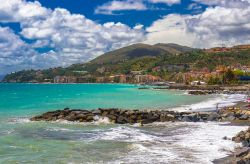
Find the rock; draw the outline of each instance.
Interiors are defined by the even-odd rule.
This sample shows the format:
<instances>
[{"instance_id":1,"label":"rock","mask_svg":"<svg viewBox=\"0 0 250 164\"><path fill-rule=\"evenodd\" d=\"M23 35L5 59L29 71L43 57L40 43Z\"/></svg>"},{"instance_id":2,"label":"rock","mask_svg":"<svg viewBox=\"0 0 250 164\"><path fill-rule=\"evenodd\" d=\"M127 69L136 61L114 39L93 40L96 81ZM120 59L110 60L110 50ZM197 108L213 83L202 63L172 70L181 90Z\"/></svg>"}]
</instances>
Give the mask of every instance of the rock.
<instances>
[{"instance_id":1,"label":"rock","mask_svg":"<svg viewBox=\"0 0 250 164\"><path fill-rule=\"evenodd\" d=\"M119 116L117 120L117 123L120 124L124 124L129 123L129 121L126 117L120 116Z\"/></svg>"},{"instance_id":2,"label":"rock","mask_svg":"<svg viewBox=\"0 0 250 164\"><path fill-rule=\"evenodd\" d=\"M110 114L106 116L111 120L112 120L116 121L117 117L114 115Z\"/></svg>"},{"instance_id":3,"label":"rock","mask_svg":"<svg viewBox=\"0 0 250 164\"><path fill-rule=\"evenodd\" d=\"M224 135L223 140L228 140L228 138L229 137L225 136Z\"/></svg>"},{"instance_id":4,"label":"rock","mask_svg":"<svg viewBox=\"0 0 250 164\"><path fill-rule=\"evenodd\" d=\"M249 116L245 114L240 117L238 118L241 120L248 120L249 118Z\"/></svg>"},{"instance_id":5,"label":"rock","mask_svg":"<svg viewBox=\"0 0 250 164\"><path fill-rule=\"evenodd\" d=\"M199 118L197 114L196 113L192 113L194 114L183 115L182 121L189 122L198 122L199 120Z\"/></svg>"},{"instance_id":6,"label":"rock","mask_svg":"<svg viewBox=\"0 0 250 164\"><path fill-rule=\"evenodd\" d=\"M87 115L86 120L88 122L90 122L94 120L94 116L92 115Z\"/></svg>"},{"instance_id":7,"label":"rock","mask_svg":"<svg viewBox=\"0 0 250 164\"><path fill-rule=\"evenodd\" d=\"M155 121L148 119L144 119L139 122L142 124L146 124L153 123Z\"/></svg>"},{"instance_id":8,"label":"rock","mask_svg":"<svg viewBox=\"0 0 250 164\"><path fill-rule=\"evenodd\" d=\"M236 159L236 162L234 163L239 164L246 164L248 163L244 163L246 162L242 159Z\"/></svg>"},{"instance_id":9,"label":"rock","mask_svg":"<svg viewBox=\"0 0 250 164\"><path fill-rule=\"evenodd\" d=\"M218 121L221 117L219 114L215 113L212 113L208 116L207 121Z\"/></svg>"},{"instance_id":10,"label":"rock","mask_svg":"<svg viewBox=\"0 0 250 164\"><path fill-rule=\"evenodd\" d=\"M228 121L232 121L236 119L236 117L234 116L230 116L226 118Z\"/></svg>"},{"instance_id":11,"label":"rock","mask_svg":"<svg viewBox=\"0 0 250 164\"><path fill-rule=\"evenodd\" d=\"M244 147L243 148L236 150L235 155L234 153L235 157L240 157L246 155L250 152L250 148Z\"/></svg>"},{"instance_id":12,"label":"rock","mask_svg":"<svg viewBox=\"0 0 250 164\"><path fill-rule=\"evenodd\" d=\"M188 122L192 122L192 120L187 116L183 116L183 119L182 117L181 121Z\"/></svg>"},{"instance_id":13,"label":"rock","mask_svg":"<svg viewBox=\"0 0 250 164\"><path fill-rule=\"evenodd\" d=\"M130 124L143 122L141 123L145 124L155 122L178 121L192 122L205 121L216 121L220 120L225 117L225 120L234 120L240 118L242 119L246 117L239 113L236 114L230 110L230 112L226 110L220 110L219 113L214 113L204 112L200 113L192 112L178 112L170 111L148 110L141 111L137 110L130 110L112 109L114 108L109 109L105 109L91 110L92 111L86 110L82 110L78 109L74 110L70 110L69 108L65 108L67 109L47 112L39 116L35 116L29 120L36 121L47 121L66 120L70 121L89 122L93 121L95 116L104 117L108 117L112 121L119 124L132 123ZM234 108L231 110L235 110Z\"/></svg>"},{"instance_id":14,"label":"rock","mask_svg":"<svg viewBox=\"0 0 250 164\"><path fill-rule=\"evenodd\" d=\"M168 115L163 114L161 115L160 116L160 121L162 122L175 121L175 116L171 114L166 114Z\"/></svg>"},{"instance_id":15,"label":"rock","mask_svg":"<svg viewBox=\"0 0 250 164\"><path fill-rule=\"evenodd\" d=\"M189 91L188 94L195 95L205 95L217 93L215 91L207 90L195 90L193 91Z\"/></svg>"}]
</instances>

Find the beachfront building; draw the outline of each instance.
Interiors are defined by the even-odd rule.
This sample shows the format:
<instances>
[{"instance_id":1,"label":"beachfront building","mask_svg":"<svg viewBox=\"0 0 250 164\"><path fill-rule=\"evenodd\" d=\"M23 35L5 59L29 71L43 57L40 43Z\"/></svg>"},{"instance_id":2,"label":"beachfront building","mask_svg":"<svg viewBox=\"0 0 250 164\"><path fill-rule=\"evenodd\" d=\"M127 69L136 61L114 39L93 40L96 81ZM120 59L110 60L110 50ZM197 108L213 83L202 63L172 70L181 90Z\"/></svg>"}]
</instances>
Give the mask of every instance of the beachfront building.
<instances>
[{"instance_id":1,"label":"beachfront building","mask_svg":"<svg viewBox=\"0 0 250 164\"><path fill-rule=\"evenodd\" d=\"M56 76L54 79L54 83L76 83L77 82L77 78L76 77L68 76L70 77L66 76Z\"/></svg>"},{"instance_id":2,"label":"beachfront building","mask_svg":"<svg viewBox=\"0 0 250 164\"><path fill-rule=\"evenodd\" d=\"M143 83L158 82L162 80L158 77L151 75L136 75L135 78L135 82L138 83Z\"/></svg>"},{"instance_id":3,"label":"beachfront building","mask_svg":"<svg viewBox=\"0 0 250 164\"><path fill-rule=\"evenodd\" d=\"M192 80L191 85L206 85L208 83L201 81L193 81Z\"/></svg>"}]
</instances>

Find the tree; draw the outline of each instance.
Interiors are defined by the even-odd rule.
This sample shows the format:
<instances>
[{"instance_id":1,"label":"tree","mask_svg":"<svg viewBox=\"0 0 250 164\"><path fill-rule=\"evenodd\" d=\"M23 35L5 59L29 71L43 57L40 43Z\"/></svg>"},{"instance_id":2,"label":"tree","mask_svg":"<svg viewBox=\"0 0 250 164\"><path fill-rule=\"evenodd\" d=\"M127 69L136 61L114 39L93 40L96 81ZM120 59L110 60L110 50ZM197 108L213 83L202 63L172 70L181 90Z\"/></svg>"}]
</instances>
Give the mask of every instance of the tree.
<instances>
[{"instance_id":1,"label":"tree","mask_svg":"<svg viewBox=\"0 0 250 164\"><path fill-rule=\"evenodd\" d=\"M224 85L225 84L229 84L233 83L236 79L236 77L231 69L228 69L224 74L222 80Z\"/></svg>"}]
</instances>

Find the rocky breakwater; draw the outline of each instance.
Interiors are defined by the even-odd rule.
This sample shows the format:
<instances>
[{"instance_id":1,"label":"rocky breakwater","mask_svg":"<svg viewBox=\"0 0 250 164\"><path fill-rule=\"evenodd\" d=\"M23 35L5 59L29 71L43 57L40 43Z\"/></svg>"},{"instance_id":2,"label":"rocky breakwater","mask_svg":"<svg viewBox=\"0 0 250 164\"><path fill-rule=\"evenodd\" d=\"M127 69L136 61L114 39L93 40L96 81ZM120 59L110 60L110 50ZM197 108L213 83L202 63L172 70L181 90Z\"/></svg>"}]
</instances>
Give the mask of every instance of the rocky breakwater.
<instances>
[{"instance_id":1,"label":"rocky breakwater","mask_svg":"<svg viewBox=\"0 0 250 164\"><path fill-rule=\"evenodd\" d=\"M236 142L237 143L242 143L243 145L243 147L241 148L237 148L235 151L234 156L234 160L236 164L250 164L250 126L246 131L242 131L235 136L232 140Z\"/></svg>"},{"instance_id":2,"label":"rocky breakwater","mask_svg":"<svg viewBox=\"0 0 250 164\"><path fill-rule=\"evenodd\" d=\"M48 112L38 116L36 116L30 119L32 121L53 121L64 120L78 122L90 122L97 121L101 118L108 118L112 122L118 124L136 124L134 123L146 124L156 122L181 121L189 122L212 121L217 121L221 119L220 115L216 113L202 112L199 113L195 112L181 112L169 111L161 110L163 111L155 110L132 110L112 109L108 109L86 110L73 110L66 108L67 109Z\"/></svg>"},{"instance_id":3,"label":"rocky breakwater","mask_svg":"<svg viewBox=\"0 0 250 164\"><path fill-rule=\"evenodd\" d=\"M240 121L242 122L244 121L249 123L250 121L250 110L248 109L243 109L235 107L228 107L220 109L217 113L221 116L221 120L224 121L236 122Z\"/></svg>"},{"instance_id":4,"label":"rocky breakwater","mask_svg":"<svg viewBox=\"0 0 250 164\"><path fill-rule=\"evenodd\" d=\"M66 108L63 110L59 110L48 112L38 116L36 116L30 119L32 121L51 121L64 120L78 122L88 122L97 121L102 118L108 118L110 122L121 124L133 124L137 123L146 124L156 122L180 121L191 122L217 121L235 122L239 121L246 122L250 122L250 111L246 109L244 110L239 108L233 107L227 107L220 110L216 112L181 112L161 110L127 110L111 108L112 109L102 109L100 108L96 110L88 110L72 109Z\"/></svg>"},{"instance_id":5,"label":"rocky breakwater","mask_svg":"<svg viewBox=\"0 0 250 164\"><path fill-rule=\"evenodd\" d=\"M188 91L188 94L193 95L204 95L213 94L217 94L217 92L212 90L211 91L207 90L191 90L193 91Z\"/></svg>"}]
</instances>

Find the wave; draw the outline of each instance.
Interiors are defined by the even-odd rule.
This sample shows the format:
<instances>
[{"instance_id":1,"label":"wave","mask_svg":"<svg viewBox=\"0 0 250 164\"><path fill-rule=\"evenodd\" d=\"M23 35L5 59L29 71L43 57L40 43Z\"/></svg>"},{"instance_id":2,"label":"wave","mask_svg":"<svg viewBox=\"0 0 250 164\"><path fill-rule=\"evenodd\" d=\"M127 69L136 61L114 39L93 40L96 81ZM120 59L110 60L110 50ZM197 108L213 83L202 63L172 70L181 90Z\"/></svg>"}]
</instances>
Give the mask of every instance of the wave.
<instances>
[{"instance_id":1,"label":"wave","mask_svg":"<svg viewBox=\"0 0 250 164\"><path fill-rule=\"evenodd\" d=\"M106 136L101 139L105 139L117 141L128 141L133 143L129 146L130 152L124 157L122 157L110 163L167 163L165 162L174 163L197 163L210 164L213 160L227 156L235 147L240 146L239 144L236 144L230 140L224 140L223 137L227 136L229 139L235 135L241 130L244 130L248 127L230 126L220 123L173 123L172 127L177 127L174 130L170 128L168 123L159 123L152 125L148 125L147 129L148 128L154 128L159 127L159 133L148 133L143 130L133 129L128 129L118 128L104 135ZM167 134L172 131L171 135Z\"/></svg>"},{"instance_id":2,"label":"wave","mask_svg":"<svg viewBox=\"0 0 250 164\"><path fill-rule=\"evenodd\" d=\"M220 94L218 95L215 96L217 97L209 98L201 102L189 105L184 105L179 107L171 108L171 110L182 111L188 111L186 110L193 111L215 111L217 108L217 104L219 108L222 108L228 106L232 106L236 104L236 103L240 101L244 101L245 100L247 96L244 94L229 94L231 95L224 94Z\"/></svg>"}]
</instances>

